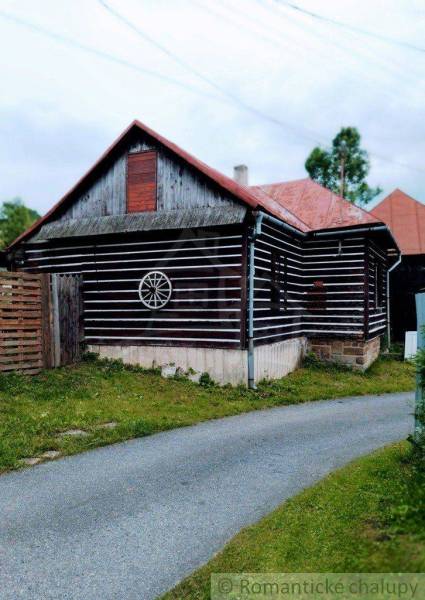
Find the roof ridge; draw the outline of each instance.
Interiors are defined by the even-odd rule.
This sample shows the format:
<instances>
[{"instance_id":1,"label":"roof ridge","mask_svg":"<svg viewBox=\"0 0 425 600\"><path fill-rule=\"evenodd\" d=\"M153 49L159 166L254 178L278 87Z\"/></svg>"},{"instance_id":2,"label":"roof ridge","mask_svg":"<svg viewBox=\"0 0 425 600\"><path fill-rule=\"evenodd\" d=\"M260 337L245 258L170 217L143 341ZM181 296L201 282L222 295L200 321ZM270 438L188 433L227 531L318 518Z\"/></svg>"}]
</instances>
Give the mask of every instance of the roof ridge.
<instances>
[{"instance_id":1,"label":"roof ridge","mask_svg":"<svg viewBox=\"0 0 425 600\"><path fill-rule=\"evenodd\" d=\"M392 196L398 192L399 193L404 197L410 200L415 203L425 207L425 204L419 200L418 200L409 194L405 192L400 188L395 188L395 189L382 199L372 210L374 210L383 204L383 203L387 201L391 201Z\"/></svg>"}]
</instances>

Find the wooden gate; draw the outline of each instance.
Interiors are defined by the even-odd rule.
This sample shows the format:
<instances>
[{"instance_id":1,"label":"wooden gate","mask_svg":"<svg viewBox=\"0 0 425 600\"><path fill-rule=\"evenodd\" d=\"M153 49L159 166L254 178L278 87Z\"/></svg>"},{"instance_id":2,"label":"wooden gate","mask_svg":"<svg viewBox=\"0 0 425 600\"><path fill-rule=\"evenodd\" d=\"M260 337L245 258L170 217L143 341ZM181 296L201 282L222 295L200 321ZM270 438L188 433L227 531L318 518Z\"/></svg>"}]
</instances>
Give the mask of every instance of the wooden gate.
<instances>
[{"instance_id":1,"label":"wooden gate","mask_svg":"<svg viewBox=\"0 0 425 600\"><path fill-rule=\"evenodd\" d=\"M56 367L78 362L81 357L82 327L82 279L81 275L73 274L51 274L51 283L52 343L53 352L52 359L52 366Z\"/></svg>"}]
</instances>

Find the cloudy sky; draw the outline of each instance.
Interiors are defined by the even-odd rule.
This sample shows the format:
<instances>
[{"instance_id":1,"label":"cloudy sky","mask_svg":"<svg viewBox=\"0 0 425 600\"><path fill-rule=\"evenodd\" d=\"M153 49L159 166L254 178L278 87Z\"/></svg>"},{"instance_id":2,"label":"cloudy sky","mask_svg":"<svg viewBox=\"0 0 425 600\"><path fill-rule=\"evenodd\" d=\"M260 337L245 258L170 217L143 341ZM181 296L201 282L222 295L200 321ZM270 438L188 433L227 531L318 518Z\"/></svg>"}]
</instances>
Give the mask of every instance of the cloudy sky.
<instances>
[{"instance_id":1,"label":"cloudy sky","mask_svg":"<svg viewBox=\"0 0 425 600\"><path fill-rule=\"evenodd\" d=\"M341 126L358 126L371 157L370 185L380 185L387 194L397 186L425 203L425 76L425 6L422 0L287 0L300 7L351 26L351 30L301 13L281 0L0 0L0 202L20 195L28 205L43 213L82 175L128 123L136 117L219 170L231 176L233 165L243 162L249 166L251 184L288 180L305 177L304 160L314 145L327 145ZM356 32L356 27L394 41L390 43Z\"/></svg>"}]
</instances>

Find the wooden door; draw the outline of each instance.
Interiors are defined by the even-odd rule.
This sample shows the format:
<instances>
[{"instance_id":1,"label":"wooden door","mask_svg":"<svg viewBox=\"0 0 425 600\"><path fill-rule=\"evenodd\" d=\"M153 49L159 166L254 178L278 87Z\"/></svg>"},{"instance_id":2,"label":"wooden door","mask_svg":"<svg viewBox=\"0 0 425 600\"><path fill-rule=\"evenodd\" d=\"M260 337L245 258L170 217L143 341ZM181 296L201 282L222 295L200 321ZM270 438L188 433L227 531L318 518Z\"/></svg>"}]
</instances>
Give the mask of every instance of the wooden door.
<instances>
[{"instance_id":1,"label":"wooden door","mask_svg":"<svg viewBox=\"0 0 425 600\"><path fill-rule=\"evenodd\" d=\"M81 357L81 345L83 337L82 318L82 276L78 274L51 274L51 281L52 321L53 330L52 343L53 341L54 366L61 366L74 363L79 361Z\"/></svg>"}]
</instances>

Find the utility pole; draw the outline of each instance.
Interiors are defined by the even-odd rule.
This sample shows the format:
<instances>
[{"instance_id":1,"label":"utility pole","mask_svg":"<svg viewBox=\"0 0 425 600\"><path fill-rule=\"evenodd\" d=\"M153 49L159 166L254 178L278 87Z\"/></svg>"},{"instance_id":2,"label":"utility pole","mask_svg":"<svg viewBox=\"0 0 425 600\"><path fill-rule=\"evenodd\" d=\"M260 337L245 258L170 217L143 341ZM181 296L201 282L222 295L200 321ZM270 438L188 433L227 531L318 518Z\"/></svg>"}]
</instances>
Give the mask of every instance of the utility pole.
<instances>
[{"instance_id":1,"label":"utility pole","mask_svg":"<svg viewBox=\"0 0 425 600\"><path fill-rule=\"evenodd\" d=\"M425 431L424 422L425 394L425 388L422 374L417 374L416 389L415 423L415 438L420 439ZM418 293L416 297L417 325L418 339L418 350L425 349L425 293Z\"/></svg>"},{"instance_id":2,"label":"utility pole","mask_svg":"<svg viewBox=\"0 0 425 600\"><path fill-rule=\"evenodd\" d=\"M340 161L341 159L340 166L340 180L341 178L340 187L340 196L344 198L345 190L345 167L347 152L347 144L345 140L342 140L340 148Z\"/></svg>"}]
</instances>

